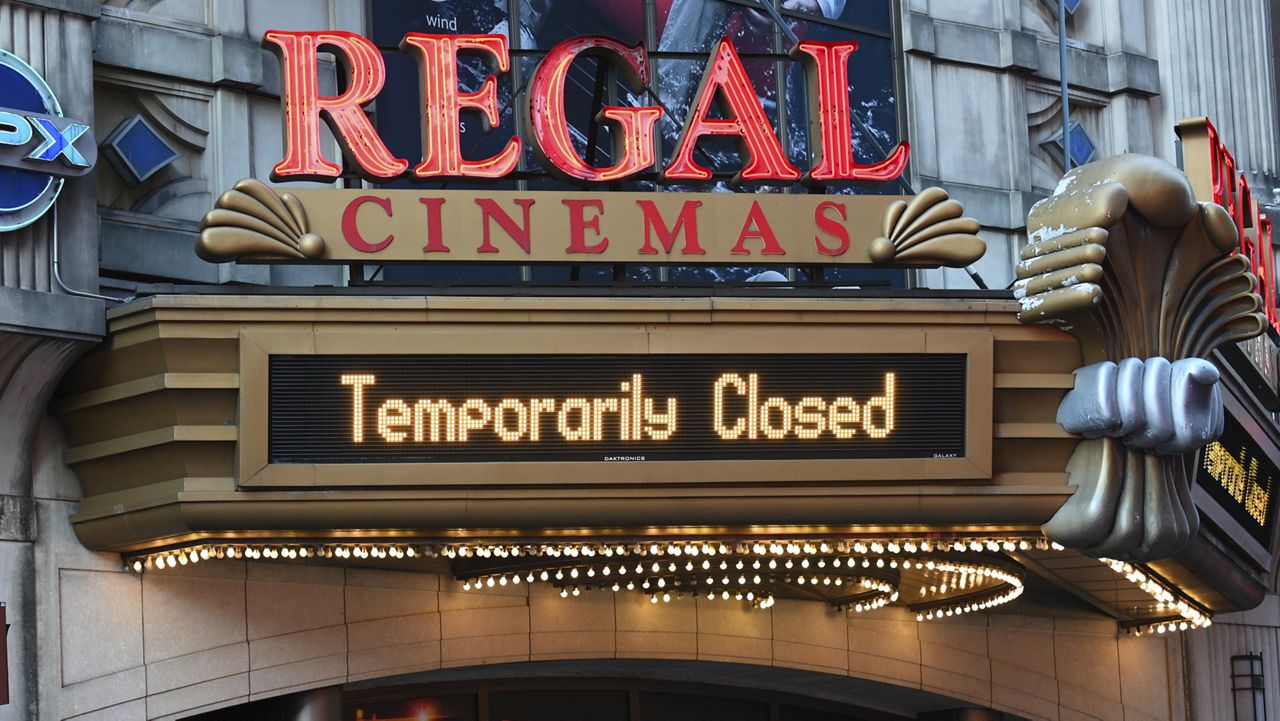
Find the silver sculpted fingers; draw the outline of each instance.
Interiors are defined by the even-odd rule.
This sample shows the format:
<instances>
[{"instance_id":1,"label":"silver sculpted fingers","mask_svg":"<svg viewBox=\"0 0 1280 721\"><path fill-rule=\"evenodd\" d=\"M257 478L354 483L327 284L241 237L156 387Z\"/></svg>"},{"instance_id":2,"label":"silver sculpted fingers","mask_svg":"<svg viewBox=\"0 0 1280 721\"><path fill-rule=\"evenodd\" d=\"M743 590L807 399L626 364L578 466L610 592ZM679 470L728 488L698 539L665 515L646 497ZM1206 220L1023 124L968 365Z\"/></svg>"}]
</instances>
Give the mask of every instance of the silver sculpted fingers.
<instances>
[{"instance_id":1,"label":"silver sculpted fingers","mask_svg":"<svg viewBox=\"0 0 1280 721\"><path fill-rule=\"evenodd\" d=\"M1173 439L1156 447L1156 452L1171 455L1186 453L1200 448L1219 437L1222 430L1222 398L1219 384L1220 372L1208 361L1196 357L1175 362L1172 369L1171 388Z\"/></svg>"},{"instance_id":2,"label":"silver sculpted fingers","mask_svg":"<svg viewBox=\"0 0 1280 721\"><path fill-rule=\"evenodd\" d=\"M1210 362L1197 358L1182 359L1171 363L1163 357L1146 359L1126 358L1118 363L1106 361L1077 369L1074 387L1060 403L1057 419L1065 430L1089 438L1119 438L1129 447L1165 455L1180 455L1200 448L1220 435L1223 413L1218 371Z\"/></svg>"}]
</instances>

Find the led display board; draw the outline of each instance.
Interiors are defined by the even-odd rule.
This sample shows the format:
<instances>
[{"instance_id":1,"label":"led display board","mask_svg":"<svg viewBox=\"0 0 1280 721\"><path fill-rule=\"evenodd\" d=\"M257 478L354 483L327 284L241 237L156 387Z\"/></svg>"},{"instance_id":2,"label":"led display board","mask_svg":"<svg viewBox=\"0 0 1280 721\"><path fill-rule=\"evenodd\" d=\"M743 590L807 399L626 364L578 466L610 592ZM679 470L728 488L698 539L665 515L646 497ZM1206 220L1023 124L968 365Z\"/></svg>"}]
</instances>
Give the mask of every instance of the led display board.
<instances>
[{"instance_id":1,"label":"led display board","mask_svg":"<svg viewBox=\"0 0 1280 721\"><path fill-rule=\"evenodd\" d=\"M1200 453L1200 461L1196 473L1196 481L1230 513L1235 520L1265 547L1269 547L1273 521L1272 496L1276 479L1280 475L1274 463L1233 416L1227 412L1224 419L1224 431L1220 438L1206 446Z\"/></svg>"},{"instance_id":2,"label":"led display board","mask_svg":"<svg viewBox=\"0 0 1280 721\"><path fill-rule=\"evenodd\" d=\"M269 360L268 402L269 460L273 464L464 463L539 461L643 462L749 459L931 459L963 457L966 450L966 354L411 355L272 355Z\"/></svg>"}]
</instances>

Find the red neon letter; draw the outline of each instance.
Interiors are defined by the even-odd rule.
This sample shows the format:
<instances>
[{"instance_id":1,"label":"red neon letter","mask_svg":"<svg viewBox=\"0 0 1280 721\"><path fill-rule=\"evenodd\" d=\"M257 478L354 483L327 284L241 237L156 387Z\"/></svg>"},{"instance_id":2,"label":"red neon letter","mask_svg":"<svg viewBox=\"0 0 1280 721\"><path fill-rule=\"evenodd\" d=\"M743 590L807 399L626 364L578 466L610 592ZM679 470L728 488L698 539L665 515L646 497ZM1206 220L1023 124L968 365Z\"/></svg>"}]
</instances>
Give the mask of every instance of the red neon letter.
<instances>
[{"instance_id":1,"label":"red neon letter","mask_svg":"<svg viewBox=\"0 0 1280 721\"><path fill-rule=\"evenodd\" d=\"M1254 270L1259 278L1259 292L1263 297L1263 305L1268 320L1272 326L1280 330L1280 313L1277 309L1276 300L1276 284L1274 276L1274 261L1272 223L1265 215L1259 214L1257 234L1259 251L1262 259L1262 264Z\"/></svg>"},{"instance_id":2,"label":"red neon letter","mask_svg":"<svg viewBox=\"0 0 1280 721\"><path fill-rule=\"evenodd\" d=\"M577 56L589 54L599 56L601 63L607 57L615 60L624 70L634 90L638 92L648 83L648 57L643 45L627 46L615 40L599 36L583 36L560 42L544 57L532 76L526 112L535 141L534 150L540 161L548 170L572 180L602 183L619 181L654 165L653 129L663 110L654 106L633 107L605 106L600 113L601 118L611 121L615 164L606 168L593 167L580 158L571 141L564 105L565 85L570 65Z\"/></svg>"},{"instance_id":3,"label":"red neon letter","mask_svg":"<svg viewBox=\"0 0 1280 721\"><path fill-rule=\"evenodd\" d=\"M449 252L449 248L444 243L442 235L441 208L445 202L445 198L419 198L419 202L427 208L427 243L423 248L423 253L442 252Z\"/></svg>"},{"instance_id":4,"label":"red neon letter","mask_svg":"<svg viewBox=\"0 0 1280 721\"><path fill-rule=\"evenodd\" d=\"M324 179L339 177L342 167L325 159L322 152L318 120L323 112L335 136L366 175L374 179L392 178L404 172L409 163L393 156L380 139L361 107L376 97L384 84L385 68L377 48L368 40L353 33L338 31L294 32L268 30L262 44L279 57L283 81L281 96L284 119L285 157L271 170L273 180ZM317 61L317 52L322 47L330 48L344 65L350 86L334 98L319 96Z\"/></svg>"},{"instance_id":5,"label":"red neon letter","mask_svg":"<svg viewBox=\"0 0 1280 721\"><path fill-rule=\"evenodd\" d=\"M753 201L751 208L735 245L730 252L736 255L749 255L750 251L744 247L744 241L748 238L757 238L763 241L764 246L761 252L762 255L785 255L785 252L778 243L776 236L757 201Z\"/></svg>"},{"instance_id":6,"label":"red neon letter","mask_svg":"<svg viewBox=\"0 0 1280 721\"><path fill-rule=\"evenodd\" d=\"M656 232L658 241L665 253L670 255L674 248L676 237L683 231L685 235L685 243L681 255L702 255L706 252L700 247L698 237L697 210L703 202L694 200L685 201L672 227L668 228L652 200L636 200L636 204L642 209L644 228L644 244L638 254L658 254L659 250L651 244L651 233Z\"/></svg>"},{"instance_id":7,"label":"red neon letter","mask_svg":"<svg viewBox=\"0 0 1280 721\"><path fill-rule=\"evenodd\" d=\"M705 135L734 135L741 139L741 152L750 159L737 176L740 180L797 180L801 174L787 159L753 88L731 40L726 37L719 41L706 66L702 83L692 106L676 151L663 173L664 178L670 180L708 180L712 172L694 162L692 155L698 139ZM726 119L716 119L707 117L718 90L723 99Z\"/></svg>"},{"instance_id":8,"label":"red neon letter","mask_svg":"<svg viewBox=\"0 0 1280 721\"><path fill-rule=\"evenodd\" d=\"M815 244L819 253L830 256L839 256L847 251L850 243L848 230L843 224L828 216L825 212L830 209L835 209L839 216L841 221L847 220L847 213L844 204L833 201L825 201L818 204L815 209L814 220L819 230L832 236L839 241L839 245L833 248L824 244L819 236L814 236Z\"/></svg>"},{"instance_id":9,"label":"red neon letter","mask_svg":"<svg viewBox=\"0 0 1280 721\"><path fill-rule=\"evenodd\" d=\"M359 232L357 220L357 213L360 207L367 203L373 203L382 209L388 218L392 218L392 206L390 198L368 195L361 195L352 200L344 210L341 225L344 238L349 245L360 252L375 253L387 247L392 241L394 236L389 233L381 242L374 244L368 243Z\"/></svg>"},{"instance_id":10,"label":"red neon letter","mask_svg":"<svg viewBox=\"0 0 1280 721\"><path fill-rule=\"evenodd\" d=\"M531 252L530 238L531 234L530 208L535 203L535 199L515 199L513 202L520 206L523 212L523 226L518 225L495 200L484 198L477 198L474 202L480 206L482 214L483 242L476 252L485 253L496 253L500 250L491 243L490 228L490 219L494 220L526 254Z\"/></svg>"},{"instance_id":11,"label":"red neon letter","mask_svg":"<svg viewBox=\"0 0 1280 721\"><path fill-rule=\"evenodd\" d=\"M806 41L798 43L796 49L806 68L813 121L813 138L820 160L806 176L807 180L819 181L842 180L885 181L899 177L905 169L909 156L909 144L901 141L885 160L869 165L858 165L853 154L851 104L848 95L848 60L858 47L856 41L827 42Z\"/></svg>"},{"instance_id":12,"label":"red neon letter","mask_svg":"<svg viewBox=\"0 0 1280 721\"><path fill-rule=\"evenodd\" d=\"M596 199L584 200L566 199L561 201L570 211L570 243L565 253L574 254L584 253L591 254L597 254L602 253L607 249L609 241L607 237L602 237L592 245L587 245L585 239L585 229L592 229L598 237L600 234L599 221L603 211L603 201ZM585 211L588 207L593 208L596 214L590 219L585 218Z\"/></svg>"},{"instance_id":13,"label":"red neon letter","mask_svg":"<svg viewBox=\"0 0 1280 721\"><path fill-rule=\"evenodd\" d=\"M499 178L511 172L517 165L521 145L519 137L512 137L502 151L491 158L475 161L462 158L459 122L460 111L464 108L479 110L486 123L486 131L500 123L496 92L497 82L493 74L487 77L479 90L473 93L460 93L457 69L459 51L477 51L495 59L497 72L506 72L510 66L506 37L502 35L439 35L408 33L401 44L401 50L406 53L415 47L420 72L421 94L424 108L422 138L423 161L413 169L416 177Z\"/></svg>"}]
</instances>

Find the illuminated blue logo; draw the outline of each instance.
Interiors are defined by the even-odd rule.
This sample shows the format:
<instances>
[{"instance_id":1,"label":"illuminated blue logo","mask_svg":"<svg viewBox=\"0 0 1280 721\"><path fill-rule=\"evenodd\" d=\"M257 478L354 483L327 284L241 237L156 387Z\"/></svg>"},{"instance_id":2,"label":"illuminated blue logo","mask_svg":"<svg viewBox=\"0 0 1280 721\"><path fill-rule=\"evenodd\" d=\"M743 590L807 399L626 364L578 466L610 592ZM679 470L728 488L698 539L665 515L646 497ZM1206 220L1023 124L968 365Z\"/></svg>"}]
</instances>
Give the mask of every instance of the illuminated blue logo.
<instances>
[{"instance_id":1,"label":"illuminated blue logo","mask_svg":"<svg viewBox=\"0 0 1280 721\"><path fill-rule=\"evenodd\" d=\"M10 231L24 227L36 221L53 205L66 177L75 177L88 173L96 160L97 150L88 124L64 118L60 105L45 81L25 62L8 52L0 50L0 231Z\"/></svg>"}]
</instances>

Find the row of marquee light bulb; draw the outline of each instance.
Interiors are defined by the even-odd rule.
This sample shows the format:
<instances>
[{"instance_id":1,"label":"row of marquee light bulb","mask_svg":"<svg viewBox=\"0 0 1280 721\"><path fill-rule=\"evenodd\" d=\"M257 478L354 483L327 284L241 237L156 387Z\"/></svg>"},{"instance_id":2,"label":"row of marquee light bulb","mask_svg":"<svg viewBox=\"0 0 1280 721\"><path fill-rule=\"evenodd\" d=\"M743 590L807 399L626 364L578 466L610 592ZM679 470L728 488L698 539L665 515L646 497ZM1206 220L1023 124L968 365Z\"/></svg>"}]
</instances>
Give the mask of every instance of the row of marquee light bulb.
<instances>
[{"instance_id":1,"label":"row of marquee light bulb","mask_svg":"<svg viewBox=\"0 0 1280 721\"><path fill-rule=\"evenodd\" d=\"M825 553L881 554L982 551L999 552L1063 549L1043 538L990 538L986 539L901 539L821 542L795 541L707 542L697 541L567 544L416 544L398 543L246 544L204 544L128 558L125 565L133 571L161 570L217 558L259 560L323 558L391 559L408 558L489 558L540 557L684 556L744 554L777 556Z\"/></svg>"},{"instance_id":2,"label":"row of marquee light bulb","mask_svg":"<svg viewBox=\"0 0 1280 721\"><path fill-rule=\"evenodd\" d=\"M874 564L867 558L849 558L837 558L832 565L838 567L842 561L850 569L871 567L909 570L914 569L956 574L955 588L976 587L980 579L994 580L993 593L981 598L968 598L956 604L944 604L916 613L917 622L989 609L1016 600L1024 591L1022 578L996 565L957 563L945 560L925 559L892 559L887 563L878 558ZM561 584L561 598L577 597L590 588L608 588L614 592L639 589L649 594L651 603L667 602L684 596L684 591L670 586L661 576L652 581L645 577L638 585L634 580L595 581L596 569L572 567L566 575L564 568L525 572L524 582L540 581ZM735 591L710 589L704 592L708 600L734 600L750 602L756 608L767 609L776 603L772 594L757 595L753 590L740 590L749 585L759 586L765 581L756 571L764 571L766 565L757 559L746 569L744 561L738 560L735 568L727 568L724 562L714 569L705 559L700 567L688 561L683 568L669 563L665 569L655 561L647 570L639 563L634 570L636 574L672 572L709 572L705 579L706 585L717 585L716 572L753 572L752 578L738 575ZM841 576L796 573L793 581L798 585L843 587L848 580L850 586L874 593L871 598L839 605L845 610L857 613L878 609L899 599L898 587L879 578L859 577L851 579ZM478 590L522 583L521 573L508 573L471 577L464 582L463 590ZM787 570L810 567L809 559L802 559L800 565L788 558L780 567ZM720 586L736 585L729 575L718 579ZM921 595L939 594L936 584L932 589L921 587ZM615 574L621 576L628 574L627 567L619 563ZM603 566L599 575L608 576L615 573L610 566ZM768 570L778 569L777 559L769 559ZM814 565L823 569L827 561L819 560ZM702 592L691 590L689 596L701 596Z\"/></svg>"},{"instance_id":3,"label":"row of marquee light bulb","mask_svg":"<svg viewBox=\"0 0 1280 721\"><path fill-rule=\"evenodd\" d=\"M709 542L701 541L541 544L486 543L449 544L361 543L297 544L207 544L126 559L126 566L134 571L161 570L213 559L332 559L495 558L659 557L746 555L782 557L831 553L884 555L926 553L1001 552L1036 550L1063 550L1062 546L1042 538L1015 537L975 539L927 539L911 538L874 540ZM1101 559L1108 567L1134 584L1155 601L1159 610L1169 610L1171 617L1155 622L1129 625L1130 633L1162 633L1208 627L1212 623L1210 615L1137 567L1120 561ZM1004 582L1010 587L1000 596L955 607L934 609L916 614L919 621L987 609L1012 600L1022 593L1022 585ZM885 606L893 594L879 596L863 605L862 611ZM774 605L772 596L748 599L759 609ZM651 596L650 601L670 600L670 592ZM733 592L729 598L747 600Z\"/></svg>"},{"instance_id":4,"label":"row of marquee light bulb","mask_svg":"<svg viewBox=\"0 0 1280 721\"><path fill-rule=\"evenodd\" d=\"M1170 617L1158 621L1130 624L1128 629L1131 634L1141 636L1144 632L1149 633L1161 634L1192 629L1207 628L1212 625L1211 615L1182 599L1156 579L1129 563L1112 559L1099 559L1110 568L1153 598L1157 604L1157 611L1170 611Z\"/></svg>"}]
</instances>

